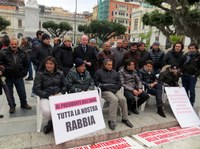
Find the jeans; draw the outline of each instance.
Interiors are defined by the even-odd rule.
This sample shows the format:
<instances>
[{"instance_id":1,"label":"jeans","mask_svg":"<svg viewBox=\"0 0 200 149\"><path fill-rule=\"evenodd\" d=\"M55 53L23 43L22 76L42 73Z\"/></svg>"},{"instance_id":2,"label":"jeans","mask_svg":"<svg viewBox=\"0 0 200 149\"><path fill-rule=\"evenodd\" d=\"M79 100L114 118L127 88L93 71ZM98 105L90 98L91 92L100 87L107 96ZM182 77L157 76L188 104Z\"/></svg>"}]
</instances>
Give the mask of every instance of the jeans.
<instances>
[{"instance_id":1,"label":"jeans","mask_svg":"<svg viewBox=\"0 0 200 149\"><path fill-rule=\"evenodd\" d=\"M9 91L11 95L11 99L8 102L9 106L12 108L13 108L17 105L15 103L14 94L13 87L15 86L16 89L20 100L21 105L25 105L27 104L26 95L25 87L24 83L23 78L6 78L6 80L5 81L8 87Z\"/></svg>"},{"instance_id":2,"label":"jeans","mask_svg":"<svg viewBox=\"0 0 200 149\"><path fill-rule=\"evenodd\" d=\"M125 90L124 91L124 96L125 96L127 100L128 110L132 110L135 109L144 103L149 97L149 95L145 92L144 91L137 97L139 98L136 105L136 102L135 97L133 93L131 91Z\"/></svg>"},{"instance_id":3,"label":"jeans","mask_svg":"<svg viewBox=\"0 0 200 149\"><path fill-rule=\"evenodd\" d=\"M185 75L185 73L182 77L182 84L185 89L188 96L190 100L191 106L192 104L192 107L195 102L195 95L196 97L195 92L195 88L197 80L197 77L192 75Z\"/></svg>"},{"instance_id":4,"label":"jeans","mask_svg":"<svg viewBox=\"0 0 200 149\"><path fill-rule=\"evenodd\" d=\"M28 73L28 78L33 78L33 74L32 65L31 59L28 59L29 66Z\"/></svg>"},{"instance_id":5,"label":"jeans","mask_svg":"<svg viewBox=\"0 0 200 149\"><path fill-rule=\"evenodd\" d=\"M156 97L156 103L157 107L162 107L163 106L162 97L162 90L163 86L161 84L157 84L155 87L151 88L147 88L146 91L148 94L153 95Z\"/></svg>"}]
</instances>

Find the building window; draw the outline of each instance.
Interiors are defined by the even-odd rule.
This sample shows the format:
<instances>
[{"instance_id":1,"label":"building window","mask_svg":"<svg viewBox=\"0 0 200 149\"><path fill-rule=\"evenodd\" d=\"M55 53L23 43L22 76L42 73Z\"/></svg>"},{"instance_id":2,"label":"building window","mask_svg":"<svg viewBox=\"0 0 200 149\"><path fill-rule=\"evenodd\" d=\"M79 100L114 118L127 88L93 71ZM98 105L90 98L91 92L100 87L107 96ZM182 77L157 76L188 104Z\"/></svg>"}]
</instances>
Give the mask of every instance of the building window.
<instances>
[{"instance_id":1,"label":"building window","mask_svg":"<svg viewBox=\"0 0 200 149\"><path fill-rule=\"evenodd\" d=\"M18 20L18 27L21 28L22 28L22 20Z\"/></svg>"},{"instance_id":2,"label":"building window","mask_svg":"<svg viewBox=\"0 0 200 149\"><path fill-rule=\"evenodd\" d=\"M138 30L138 19L137 17L134 21L134 31Z\"/></svg>"}]
</instances>

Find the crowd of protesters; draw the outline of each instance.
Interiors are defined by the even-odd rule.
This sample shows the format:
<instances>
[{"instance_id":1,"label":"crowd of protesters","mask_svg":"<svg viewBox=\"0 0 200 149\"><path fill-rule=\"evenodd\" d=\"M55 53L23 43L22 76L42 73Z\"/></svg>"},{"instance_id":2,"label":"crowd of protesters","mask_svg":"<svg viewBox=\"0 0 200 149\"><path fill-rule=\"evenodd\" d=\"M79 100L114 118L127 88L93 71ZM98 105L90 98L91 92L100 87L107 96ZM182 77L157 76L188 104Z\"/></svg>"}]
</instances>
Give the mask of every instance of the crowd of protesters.
<instances>
[{"instance_id":1,"label":"crowd of protesters","mask_svg":"<svg viewBox=\"0 0 200 149\"><path fill-rule=\"evenodd\" d=\"M111 47L111 43L107 41L103 44L102 51L97 46L97 41L93 38L89 40L86 35L82 35L79 45L73 48L71 38L67 36L62 38L55 37L53 41L54 46L51 46L51 40L50 35L41 31L37 31L35 38L26 37L22 39L20 44L18 38L10 38L6 35L0 39L0 77L6 77L5 81L8 87L11 97L8 101L9 111L11 114L15 112L16 105L13 90L14 85L20 100L20 108L31 110L31 106L27 102L27 97L25 89L24 80L29 81L34 81L31 96L38 95L41 99L41 109L44 116L48 121L47 125L44 128L44 133L49 133L53 129L52 125L50 108L49 103L49 97L67 93L72 93L93 90L98 86L102 91L102 97L109 102L109 112L108 125L111 130L115 130L118 105L121 107L122 117L122 123L131 128L134 127L128 119L128 115L135 114L140 114L138 109L150 96L154 94L157 107L157 113L162 117L166 117L163 109L162 95L164 86L179 86L178 82L180 77L182 78L182 84L186 91L189 97L191 105L194 106L195 100L195 88L198 76L200 75L200 54L198 50L198 45L194 43L189 44L187 53L183 51L184 47L182 43L178 42L174 44L173 48L166 53L160 47L160 43L156 41L152 44L150 49L145 49L145 43L141 42L137 42L129 43L129 41L118 40L116 47ZM36 76L32 76L35 69ZM120 91L123 87L124 94ZM0 114L0 119L4 116ZM0 87L1 95L2 92Z\"/></svg>"}]
</instances>

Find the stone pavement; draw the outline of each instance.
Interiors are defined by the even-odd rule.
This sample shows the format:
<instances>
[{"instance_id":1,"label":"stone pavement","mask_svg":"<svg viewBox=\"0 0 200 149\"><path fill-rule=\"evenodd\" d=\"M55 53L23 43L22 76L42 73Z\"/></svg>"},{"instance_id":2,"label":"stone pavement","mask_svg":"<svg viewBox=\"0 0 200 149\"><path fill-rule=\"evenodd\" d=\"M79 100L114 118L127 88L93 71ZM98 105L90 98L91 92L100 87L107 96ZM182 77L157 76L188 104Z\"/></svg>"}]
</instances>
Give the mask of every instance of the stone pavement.
<instances>
[{"instance_id":1,"label":"stone pavement","mask_svg":"<svg viewBox=\"0 0 200 149\"><path fill-rule=\"evenodd\" d=\"M27 93L28 103L32 106L32 110L24 110L20 108L19 100L17 94L15 99L17 104L16 111L14 114L9 114L9 108L7 104L7 101L4 95L0 96L0 113L4 115L4 118L0 119L0 149L16 149L25 148L42 149L55 148L61 149L73 147L108 140L120 137L128 136L150 130L166 128L179 125L175 118L168 104L165 105L165 109L167 118L163 118L156 114L157 108L156 109L154 98L151 99L149 104L146 107L144 112L142 112L138 115L133 114L129 116L129 120L134 124L134 128L129 128L120 122L122 117L118 116L118 124L115 131L111 131L110 129L106 128L103 130L97 132L65 143L55 146L54 138L53 133L46 135L41 132L39 133L36 132L36 98L30 97L32 86L33 81L25 81L25 84ZM199 98L200 96L200 83L199 81L196 89L197 91L197 96L195 106L196 113L199 111L200 102ZM199 137L195 137L190 139L190 143L196 143L198 147L196 148L200 148L200 143L198 143ZM107 112L104 112L105 122L107 126ZM165 148L165 145L160 147ZM177 145L181 145L178 142ZM43 125L46 123L44 121ZM184 148L182 145L182 149Z\"/></svg>"}]
</instances>

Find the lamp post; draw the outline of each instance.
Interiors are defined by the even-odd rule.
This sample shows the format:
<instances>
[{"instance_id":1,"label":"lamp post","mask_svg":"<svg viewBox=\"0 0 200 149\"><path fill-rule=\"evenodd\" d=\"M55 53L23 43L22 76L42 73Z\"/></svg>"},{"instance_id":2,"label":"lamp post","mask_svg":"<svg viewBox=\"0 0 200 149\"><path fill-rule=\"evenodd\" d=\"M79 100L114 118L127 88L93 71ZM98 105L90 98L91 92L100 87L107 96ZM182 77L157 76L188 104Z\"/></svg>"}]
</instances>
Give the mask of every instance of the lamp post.
<instances>
[{"instance_id":1,"label":"lamp post","mask_svg":"<svg viewBox=\"0 0 200 149\"><path fill-rule=\"evenodd\" d=\"M76 19L77 15L77 0L75 0L75 20L74 24L75 22L74 27L74 43L76 46L76 29L77 17Z\"/></svg>"}]
</instances>

